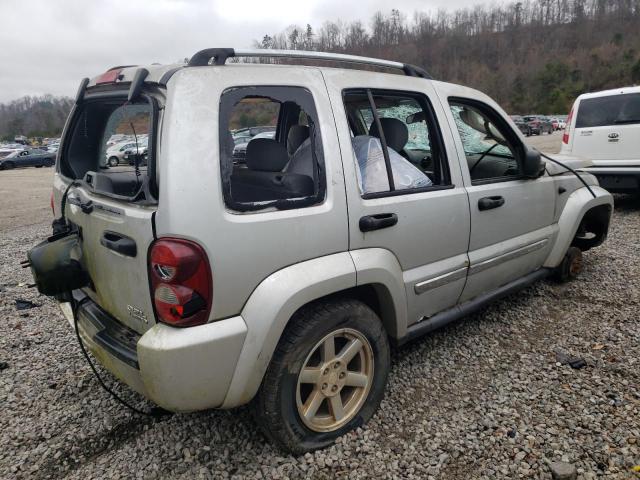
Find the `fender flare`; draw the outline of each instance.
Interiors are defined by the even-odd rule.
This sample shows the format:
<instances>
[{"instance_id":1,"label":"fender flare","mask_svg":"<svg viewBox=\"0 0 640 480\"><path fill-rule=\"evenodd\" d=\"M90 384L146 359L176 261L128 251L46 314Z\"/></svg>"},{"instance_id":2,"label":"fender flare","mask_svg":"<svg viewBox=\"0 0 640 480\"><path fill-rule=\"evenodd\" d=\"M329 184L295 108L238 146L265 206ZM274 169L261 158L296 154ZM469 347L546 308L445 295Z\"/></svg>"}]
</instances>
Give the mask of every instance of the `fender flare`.
<instances>
[{"instance_id":1,"label":"fender flare","mask_svg":"<svg viewBox=\"0 0 640 480\"><path fill-rule=\"evenodd\" d=\"M394 337L406 333L406 299L400 266L395 256L386 249L372 248L324 256L287 267L269 276L258 285L243 308L241 315L247 326L247 334L228 390L220 408L232 408L249 402L256 394L286 325L297 310L314 300L358 286L371 285L379 298L382 320L389 334Z\"/></svg>"},{"instance_id":2,"label":"fender flare","mask_svg":"<svg viewBox=\"0 0 640 480\"><path fill-rule=\"evenodd\" d=\"M252 293L240 314L247 325L247 334L232 379L221 408L230 408L248 403L254 396L258 390L276 347L285 328L292 315L301 307L318 298L356 286L356 271L351 256L347 251L310 260L287 267L272 274L261 282Z\"/></svg>"},{"instance_id":3,"label":"fender flare","mask_svg":"<svg viewBox=\"0 0 640 480\"><path fill-rule=\"evenodd\" d=\"M591 188L596 195L595 199L590 193L587 188L580 188L572 192L565 205L558 221L558 235L552 249L544 263L543 267L554 268L561 263L564 256L574 238L580 224L586 213L593 208L602 205L609 205L612 215L613 207L613 197L609 192L598 186L591 186Z\"/></svg>"}]
</instances>

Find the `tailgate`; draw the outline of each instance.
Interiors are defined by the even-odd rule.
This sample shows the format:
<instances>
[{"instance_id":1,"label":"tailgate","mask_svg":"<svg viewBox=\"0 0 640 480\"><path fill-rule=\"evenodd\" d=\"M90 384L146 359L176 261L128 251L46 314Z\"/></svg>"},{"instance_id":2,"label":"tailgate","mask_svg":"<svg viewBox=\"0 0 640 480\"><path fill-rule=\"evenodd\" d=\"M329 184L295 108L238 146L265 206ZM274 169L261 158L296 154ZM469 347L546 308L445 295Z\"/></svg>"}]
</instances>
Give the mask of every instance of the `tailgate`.
<instances>
[{"instance_id":1,"label":"tailgate","mask_svg":"<svg viewBox=\"0 0 640 480\"><path fill-rule=\"evenodd\" d=\"M577 128L575 131L575 137L573 141L573 154L584 156L593 160L601 160L620 161L619 166L623 166L630 161L636 166L640 160L640 125L619 125L615 126L605 126L586 128Z\"/></svg>"},{"instance_id":2,"label":"tailgate","mask_svg":"<svg viewBox=\"0 0 640 480\"><path fill-rule=\"evenodd\" d=\"M93 285L85 289L85 293L104 310L135 331L142 334L156 323L150 292L147 269L147 252L154 239L153 228L153 217L156 207L143 206L109 199L94 194L81 187L70 189L68 198L67 219L80 228L83 255L82 262L89 273ZM85 208L91 202L92 209Z\"/></svg>"}]
</instances>

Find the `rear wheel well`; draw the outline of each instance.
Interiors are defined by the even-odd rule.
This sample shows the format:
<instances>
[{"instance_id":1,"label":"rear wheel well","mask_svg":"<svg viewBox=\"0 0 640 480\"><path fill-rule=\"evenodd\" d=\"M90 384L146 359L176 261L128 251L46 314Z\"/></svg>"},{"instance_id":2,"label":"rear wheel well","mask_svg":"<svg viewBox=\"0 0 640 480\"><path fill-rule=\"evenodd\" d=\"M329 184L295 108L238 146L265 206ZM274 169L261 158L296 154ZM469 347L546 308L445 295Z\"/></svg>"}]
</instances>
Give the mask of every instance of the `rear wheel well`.
<instances>
[{"instance_id":1,"label":"rear wheel well","mask_svg":"<svg viewBox=\"0 0 640 480\"><path fill-rule=\"evenodd\" d=\"M575 235L572 241L571 245L576 247L583 251L589 250L591 248L598 246L603 243L607 236L611 212L611 205L599 205L587 211L581 220Z\"/></svg>"},{"instance_id":2,"label":"rear wheel well","mask_svg":"<svg viewBox=\"0 0 640 480\"><path fill-rule=\"evenodd\" d=\"M393 303L393 299L388 289L383 284L369 284L354 287L320 297L302 306L295 313L310 304L321 303L330 299L339 298L349 298L361 301L374 311L381 321L388 335L394 338L398 338L396 313Z\"/></svg>"}]
</instances>

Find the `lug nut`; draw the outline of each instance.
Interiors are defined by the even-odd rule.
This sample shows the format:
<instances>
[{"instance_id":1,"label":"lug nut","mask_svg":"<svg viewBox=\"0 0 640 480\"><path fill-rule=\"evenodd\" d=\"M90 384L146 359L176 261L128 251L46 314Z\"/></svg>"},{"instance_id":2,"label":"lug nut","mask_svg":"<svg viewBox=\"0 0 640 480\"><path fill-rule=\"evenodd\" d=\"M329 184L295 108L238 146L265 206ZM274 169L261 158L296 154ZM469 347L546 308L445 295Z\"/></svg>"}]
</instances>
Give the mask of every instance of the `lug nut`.
<instances>
[{"instance_id":1,"label":"lug nut","mask_svg":"<svg viewBox=\"0 0 640 480\"><path fill-rule=\"evenodd\" d=\"M324 390L328 387L327 383L325 383L322 385L322 389Z\"/></svg>"},{"instance_id":2,"label":"lug nut","mask_svg":"<svg viewBox=\"0 0 640 480\"><path fill-rule=\"evenodd\" d=\"M345 372L341 372L339 375L339 378L342 379L346 376Z\"/></svg>"},{"instance_id":3,"label":"lug nut","mask_svg":"<svg viewBox=\"0 0 640 480\"><path fill-rule=\"evenodd\" d=\"M323 372L324 375L327 375L329 373L329 369L327 367Z\"/></svg>"},{"instance_id":4,"label":"lug nut","mask_svg":"<svg viewBox=\"0 0 640 480\"><path fill-rule=\"evenodd\" d=\"M337 391L338 387L335 385L334 385L331 390L333 391L331 392L333 392Z\"/></svg>"},{"instance_id":5,"label":"lug nut","mask_svg":"<svg viewBox=\"0 0 640 480\"><path fill-rule=\"evenodd\" d=\"M339 368L340 364L340 362L336 362L333 367L335 369Z\"/></svg>"}]
</instances>

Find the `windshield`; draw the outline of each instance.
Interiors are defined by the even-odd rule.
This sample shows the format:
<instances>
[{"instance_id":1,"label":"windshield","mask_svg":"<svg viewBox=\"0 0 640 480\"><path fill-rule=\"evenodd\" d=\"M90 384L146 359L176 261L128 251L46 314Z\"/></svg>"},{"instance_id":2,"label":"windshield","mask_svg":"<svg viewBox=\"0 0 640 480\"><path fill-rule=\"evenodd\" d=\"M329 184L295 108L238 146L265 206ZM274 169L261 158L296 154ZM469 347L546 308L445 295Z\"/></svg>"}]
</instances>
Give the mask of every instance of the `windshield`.
<instances>
[{"instance_id":1,"label":"windshield","mask_svg":"<svg viewBox=\"0 0 640 480\"><path fill-rule=\"evenodd\" d=\"M505 145L497 144L497 140L503 141L504 140L501 136L497 139L491 137L487 134L477 129L473 128L468 124L463 121L460 114L465 107L455 104L451 104L451 110L457 127L459 131L466 154L481 154L485 152L490 148L494 154L499 154L511 157L513 152ZM472 114L478 114L469 107L465 108ZM499 134L498 130L493 132ZM482 119L479 122L484 123Z\"/></svg>"},{"instance_id":2,"label":"windshield","mask_svg":"<svg viewBox=\"0 0 640 480\"><path fill-rule=\"evenodd\" d=\"M424 120L419 121L407 122L410 118L417 114L424 116L423 109L419 103L412 99L403 99L403 102L397 105L389 106L378 106L378 113L381 118L394 118L403 122L406 126L408 130L408 141L404 148L406 150L421 150L430 151L429 139ZM369 130L373 122L373 115L370 109L368 107L359 109L366 126Z\"/></svg>"}]
</instances>

